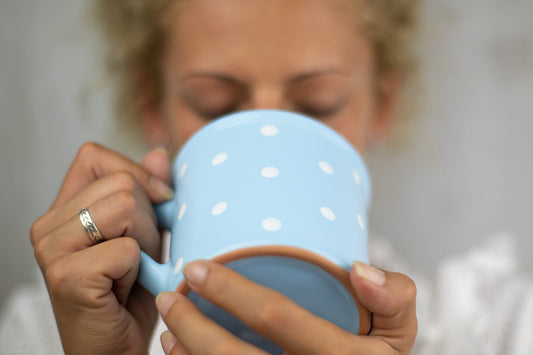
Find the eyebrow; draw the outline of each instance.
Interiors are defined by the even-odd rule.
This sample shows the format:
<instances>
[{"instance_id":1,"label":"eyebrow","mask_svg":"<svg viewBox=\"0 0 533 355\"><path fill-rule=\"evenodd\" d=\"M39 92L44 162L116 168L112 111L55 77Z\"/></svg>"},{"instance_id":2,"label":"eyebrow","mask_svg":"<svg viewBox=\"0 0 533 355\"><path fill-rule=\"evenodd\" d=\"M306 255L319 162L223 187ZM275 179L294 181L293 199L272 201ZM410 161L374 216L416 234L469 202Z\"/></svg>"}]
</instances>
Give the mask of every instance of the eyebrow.
<instances>
[{"instance_id":1,"label":"eyebrow","mask_svg":"<svg viewBox=\"0 0 533 355\"><path fill-rule=\"evenodd\" d=\"M203 78L208 77L210 78L228 82L238 84L242 83L241 82L235 78L229 75L217 72L207 71L196 71L198 72L193 72L186 75L181 78L180 77L180 81L184 81L189 79L198 78Z\"/></svg>"},{"instance_id":2,"label":"eyebrow","mask_svg":"<svg viewBox=\"0 0 533 355\"><path fill-rule=\"evenodd\" d=\"M319 69L301 73L294 76L289 79L289 82L294 82L301 81L313 78L318 76L331 74L343 76L348 76L348 73L338 69L339 68L322 68L324 69Z\"/></svg>"},{"instance_id":3,"label":"eyebrow","mask_svg":"<svg viewBox=\"0 0 533 355\"><path fill-rule=\"evenodd\" d=\"M180 83L189 79L200 78L209 78L224 81L228 83L239 85L243 85L243 82L232 76L220 72L212 71L198 71L189 73L181 78L180 79ZM289 78L287 82L292 83L309 79L313 78L318 76L331 74L343 76L348 76L347 72L340 70L336 68L323 68L301 73Z\"/></svg>"}]
</instances>

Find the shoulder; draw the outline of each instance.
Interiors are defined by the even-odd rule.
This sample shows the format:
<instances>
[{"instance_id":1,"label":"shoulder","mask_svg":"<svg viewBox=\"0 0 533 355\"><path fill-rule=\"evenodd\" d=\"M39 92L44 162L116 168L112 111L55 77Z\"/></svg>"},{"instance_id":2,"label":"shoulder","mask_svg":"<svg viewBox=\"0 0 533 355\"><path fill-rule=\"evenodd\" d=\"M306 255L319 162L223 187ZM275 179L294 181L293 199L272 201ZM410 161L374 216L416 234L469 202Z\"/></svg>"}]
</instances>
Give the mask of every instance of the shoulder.
<instances>
[{"instance_id":1,"label":"shoulder","mask_svg":"<svg viewBox=\"0 0 533 355\"><path fill-rule=\"evenodd\" d=\"M533 283L531 279L520 273L515 252L515 242L512 237L503 235L491 238L481 245L458 255L451 256L440 262L434 275L424 275L410 274L408 268L386 243L379 241L369 248L381 263L390 264L399 263L399 272L404 272L415 280L418 289L417 300L417 315L419 319L419 332L415 349L415 354L456 354L460 353L477 354L518 354L533 353L533 341L531 335L533 331ZM394 265L386 265L394 269Z\"/></svg>"}]
</instances>

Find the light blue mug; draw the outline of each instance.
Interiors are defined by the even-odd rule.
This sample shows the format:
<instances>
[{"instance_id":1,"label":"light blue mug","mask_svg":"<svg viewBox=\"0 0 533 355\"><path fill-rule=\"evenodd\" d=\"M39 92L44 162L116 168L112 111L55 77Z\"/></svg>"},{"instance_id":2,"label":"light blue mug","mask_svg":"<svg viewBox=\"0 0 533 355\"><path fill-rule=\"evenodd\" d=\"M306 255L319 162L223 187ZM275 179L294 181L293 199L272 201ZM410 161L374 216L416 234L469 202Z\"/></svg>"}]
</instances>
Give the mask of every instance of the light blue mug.
<instances>
[{"instance_id":1,"label":"light blue mug","mask_svg":"<svg viewBox=\"0 0 533 355\"><path fill-rule=\"evenodd\" d=\"M370 327L370 314L361 306L350 285L349 270L354 261L368 262L367 231L367 211L371 196L370 180L363 160L348 142L333 130L318 121L295 113L271 110L256 110L236 113L217 119L197 132L182 148L174 165L173 176L176 192L174 200L155 206L160 225L171 230L170 256L167 263L161 265L142 252L138 281L153 294L177 289L186 294L203 312L236 335L272 353L282 352L277 346L253 331L240 321L187 288L182 271L184 264L199 259L211 259L219 261L254 281L283 293L301 306L355 334L368 334Z\"/></svg>"}]
</instances>

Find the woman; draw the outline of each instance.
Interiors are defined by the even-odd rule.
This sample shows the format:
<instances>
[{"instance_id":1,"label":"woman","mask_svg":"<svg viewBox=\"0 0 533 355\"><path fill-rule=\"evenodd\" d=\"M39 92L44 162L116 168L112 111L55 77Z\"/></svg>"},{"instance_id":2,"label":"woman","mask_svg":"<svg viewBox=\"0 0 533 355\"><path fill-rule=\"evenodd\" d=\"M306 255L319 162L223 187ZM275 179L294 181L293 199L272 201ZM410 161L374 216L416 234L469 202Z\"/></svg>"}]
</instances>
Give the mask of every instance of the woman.
<instances>
[{"instance_id":1,"label":"woman","mask_svg":"<svg viewBox=\"0 0 533 355\"><path fill-rule=\"evenodd\" d=\"M385 51L370 40L371 20L365 29L361 21L375 9L367 4L344 1L259 1L235 0L220 2L196 1L133 2L129 5L102 5L107 16L128 14L125 10L143 10L140 20L154 26L151 39L151 54L137 52L130 58L137 70L127 84L135 95L133 102L149 140L153 145L168 144L174 153L196 131L212 119L231 111L265 108L299 111L321 120L335 129L363 153L369 141L385 136L394 109L401 73L379 51ZM160 249L160 237L150 204L170 197L168 160L159 149L148 155L141 166L116 153L94 144L87 144L81 148L50 211L34 223L31 234L37 259L45 277L65 351L69 353L86 352L145 352L156 317L153 299L135 283L140 247L155 257ZM186 267L188 282L207 299L223 304L292 354L360 349L360 353L409 353L416 335L415 286L406 276L361 265L352 271L352 282L362 301L374 314L373 330L369 337L355 337L307 313L286 299L243 278L220 265L208 262L195 262ZM205 318L184 298L173 292L158 296L158 308L170 329L161 339L166 352L213 353L222 349L231 353L260 353ZM106 241L95 246L81 226L76 212L83 208L87 208ZM218 299L212 292L220 282L233 287L228 299ZM414 5L398 4L400 16ZM234 303L240 295L246 295L248 303Z\"/></svg>"},{"instance_id":2,"label":"woman","mask_svg":"<svg viewBox=\"0 0 533 355\"><path fill-rule=\"evenodd\" d=\"M98 4L110 42L113 69L122 76L121 102L129 117L133 116L152 146L166 145L174 154L190 136L209 121L223 114L244 109L270 108L302 112L324 122L345 137L355 148L364 153L373 141L383 141L391 127L399 94L410 64L405 37L412 24L416 1L284 0L189 0L140 0L115 2L102 1ZM98 144L88 143L80 149L50 210L34 223L30 236L47 285L65 353L146 353L157 315L153 298L136 283L140 248L156 258L160 254L160 236L151 206L172 197L168 157L162 149L153 150L140 165ZM409 354L413 346L417 330L414 284L407 276L360 264L351 269L351 282L362 303L374 314L371 334L364 337L349 334L303 310L278 294L250 282L221 265L205 261L188 264L184 271L190 286L206 298L219 304L283 347L289 354L328 353L381 354ZM250 345L234 337L201 315L187 299L175 293L163 293L157 299L157 309L170 329L160 337L165 353L262 353ZM97 244L90 239L80 223L77 213L86 207L106 242ZM225 298L214 292L220 284L230 285Z\"/></svg>"}]
</instances>

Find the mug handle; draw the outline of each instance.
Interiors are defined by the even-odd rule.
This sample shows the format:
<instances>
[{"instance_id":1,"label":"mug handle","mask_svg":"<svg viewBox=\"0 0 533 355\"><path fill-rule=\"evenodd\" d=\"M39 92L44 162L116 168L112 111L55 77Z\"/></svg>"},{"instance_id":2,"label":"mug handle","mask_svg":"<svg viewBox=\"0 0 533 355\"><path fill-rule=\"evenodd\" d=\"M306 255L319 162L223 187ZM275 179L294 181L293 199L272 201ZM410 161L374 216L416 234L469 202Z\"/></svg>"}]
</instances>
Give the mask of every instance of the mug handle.
<instances>
[{"instance_id":1,"label":"mug handle","mask_svg":"<svg viewBox=\"0 0 533 355\"><path fill-rule=\"evenodd\" d=\"M141 256L137 281L151 293L155 296L164 291L169 291L166 289L168 282L168 276L172 274L172 266L170 261L164 264L160 264L154 260L143 251L141 251ZM175 208L175 200L170 200L159 204L154 205L154 210L158 220L159 226L167 230L171 230Z\"/></svg>"}]
</instances>

